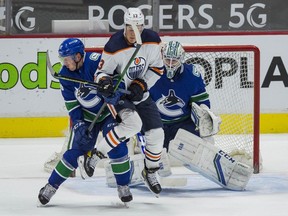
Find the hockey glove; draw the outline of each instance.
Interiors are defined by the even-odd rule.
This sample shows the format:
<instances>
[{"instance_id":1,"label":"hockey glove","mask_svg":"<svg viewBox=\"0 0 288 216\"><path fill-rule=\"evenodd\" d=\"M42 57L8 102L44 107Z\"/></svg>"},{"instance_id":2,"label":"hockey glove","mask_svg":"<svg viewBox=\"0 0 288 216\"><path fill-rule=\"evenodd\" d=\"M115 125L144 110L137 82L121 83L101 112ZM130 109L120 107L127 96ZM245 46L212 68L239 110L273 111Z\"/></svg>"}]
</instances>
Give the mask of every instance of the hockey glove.
<instances>
[{"instance_id":1,"label":"hockey glove","mask_svg":"<svg viewBox=\"0 0 288 216\"><path fill-rule=\"evenodd\" d=\"M117 90L116 92L108 97L103 96L104 99L106 103L114 105L114 106L118 104L120 100L122 95L124 94L122 93L121 92Z\"/></svg>"},{"instance_id":2,"label":"hockey glove","mask_svg":"<svg viewBox=\"0 0 288 216\"><path fill-rule=\"evenodd\" d=\"M132 101L141 101L143 97L145 91L146 93L147 89L147 83L142 79L138 78L134 80L133 80L131 84L128 88L128 89L131 93L130 94L126 96L126 98Z\"/></svg>"},{"instance_id":3,"label":"hockey glove","mask_svg":"<svg viewBox=\"0 0 288 216\"><path fill-rule=\"evenodd\" d=\"M83 121L78 121L73 127L74 133L74 137L75 141L79 144L79 146L83 145L87 145L91 142L92 138L92 136L88 130L88 124L87 124Z\"/></svg>"},{"instance_id":4,"label":"hockey glove","mask_svg":"<svg viewBox=\"0 0 288 216\"><path fill-rule=\"evenodd\" d=\"M101 77L98 83L101 86L98 88L98 92L104 96L104 97L108 97L112 95L114 91L113 82L112 78L109 76L103 76L105 77Z\"/></svg>"},{"instance_id":5,"label":"hockey glove","mask_svg":"<svg viewBox=\"0 0 288 216\"><path fill-rule=\"evenodd\" d=\"M200 106L193 102L192 103L191 114L191 118L193 122L194 122L197 128L199 129L200 137L208 137L214 135L218 133L220 129L221 119L220 117L215 115L205 104L201 104Z\"/></svg>"}]
</instances>

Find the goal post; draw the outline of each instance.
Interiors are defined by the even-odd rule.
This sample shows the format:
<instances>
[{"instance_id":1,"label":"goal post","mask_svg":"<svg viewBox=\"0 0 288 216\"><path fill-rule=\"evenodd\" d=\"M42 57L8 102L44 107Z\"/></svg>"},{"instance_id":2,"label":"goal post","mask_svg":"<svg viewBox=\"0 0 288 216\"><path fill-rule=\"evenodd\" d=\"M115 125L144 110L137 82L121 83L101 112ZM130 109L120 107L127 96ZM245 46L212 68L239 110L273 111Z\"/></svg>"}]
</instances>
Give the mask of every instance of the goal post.
<instances>
[{"instance_id":1,"label":"goal post","mask_svg":"<svg viewBox=\"0 0 288 216\"><path fill-rule=\"evenodd\" d=\"M189 64L194 64L197 70L201 73L206 85L206 88L210 98L212 111L221 117L222 123L220 126L220 133L214 137L217 146L232 156L244 162L249 163L254 169L254 173L259 173L261 164L260 157L259 139L260 135L259 127L260 121L260 51L255 45L202 45L194 46L185 44L184 48L186 52L185 57L185 62ZM86 48L86 51L95 52L102 52L102 48Z\"/></svg>"}]
</instances>

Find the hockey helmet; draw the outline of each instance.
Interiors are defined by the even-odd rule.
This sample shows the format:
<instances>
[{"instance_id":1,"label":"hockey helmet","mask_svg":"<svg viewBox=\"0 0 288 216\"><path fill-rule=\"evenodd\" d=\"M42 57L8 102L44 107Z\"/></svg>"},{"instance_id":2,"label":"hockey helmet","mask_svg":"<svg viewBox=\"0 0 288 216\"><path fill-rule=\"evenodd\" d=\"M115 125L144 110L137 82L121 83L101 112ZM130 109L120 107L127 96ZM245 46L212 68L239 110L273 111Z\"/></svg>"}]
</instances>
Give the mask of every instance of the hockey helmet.
<instances>
[{"instance_id":1,"label":"hockey helmet","mask_svg":"<svg viewBox=\"0 0 288 216\"><path fill-rule=\"evenodd\" d=\"M80 53L82 57L84 54L84 49L85 49L84 45L81 40L80 40L76 38L69 38L65 40L64 40L59 47L58 51L59 57L61 57L74 56L78 53Z\"/></svg>"},{"instance_id":2,"label":"hockey helmet","mask_svg":"<svg viewBox=\"0 0 288 216\"><path fill-rule=\"evenodd\" d=\"M185 51L184 50L181 44L177 41L171 41L167 43L166 43L163 48L162 51L163 59L166 70L167 76L170 79L172 79L175 75L178 69L182 64L184 60Z\"/></svg>"},{"instance_id":3,"label":"hockey helmet","mask_svg":"<svg viewBox=\"0 0 288 216\"><path fill-rule=\"evenodd\" d=\"M135 24L136 26L139 25L144 25L144 16L142 12L139 8L130 7L125 13L124 16L124 22L126 25L130 25Z\"/></svg>"}]
</instances>

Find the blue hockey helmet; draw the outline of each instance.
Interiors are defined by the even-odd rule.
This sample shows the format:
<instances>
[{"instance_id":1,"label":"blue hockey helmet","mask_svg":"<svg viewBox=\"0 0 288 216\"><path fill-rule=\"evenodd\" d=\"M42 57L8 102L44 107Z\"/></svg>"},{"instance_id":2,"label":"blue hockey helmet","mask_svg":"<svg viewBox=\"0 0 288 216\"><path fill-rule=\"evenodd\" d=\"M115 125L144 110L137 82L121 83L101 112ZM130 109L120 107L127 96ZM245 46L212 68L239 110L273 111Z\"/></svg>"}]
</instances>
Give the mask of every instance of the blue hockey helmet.
<instances>
[{"instance_id":1,"label":"blue hockey helmet","mask_svg":"<svg viewBox=\"0 0 288 216\"><path fill-rule=\"evenodd\" d=\"M58 51L59 57L64 57L77 55L75 54L80 53L82 57L84 54L84 49L85 49L84 45L82 41L76 38L69 38L65 40L64 40L59 47Z\"/></svg>"}]
</instances>

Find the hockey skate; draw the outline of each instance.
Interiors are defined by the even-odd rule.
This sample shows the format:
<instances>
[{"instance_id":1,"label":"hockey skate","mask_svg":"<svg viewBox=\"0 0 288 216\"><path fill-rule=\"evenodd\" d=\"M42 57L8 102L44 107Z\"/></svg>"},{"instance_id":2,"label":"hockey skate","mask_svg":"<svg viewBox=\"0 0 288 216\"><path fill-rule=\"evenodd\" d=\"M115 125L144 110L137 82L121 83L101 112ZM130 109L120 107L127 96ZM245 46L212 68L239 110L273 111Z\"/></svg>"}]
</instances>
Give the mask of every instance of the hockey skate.
<instances>
[{"instance_id":1,"label":"hockey skate","mask_svg":"<svg viewBox=\"0 0 288 216\"><path fill-rule=\"evenodd\" d=\"M146 168L146 166L145 166L141 174L145 184L149 189L150 191L156 195L157 198L162 189L160 183L159 183L157 178L157 174L156 171L160 168L156 168L150 169Z\"/></svg>"},{"instance_id":2,"label":"hockey skate","mask_svg":"<svg viewBox=\"0 0 288 216\"><path fill-rule=\"evenodd\" d=\"M88 156L86 153L83 157L79 157L78 160L78 164L80 171L80 172L82 179L86 179L88 177L92 177L94 173L95 168L99 161L102 159L107 158L100 152L96 150L98 149L93 149L91 153L91 156Z\"/></svg>"},{"instance_id":3,"label":"hockey skate","mask_svg":"<svg viewBox=\"0 0 288 216\"><path fill-rule=\"evenodd\" d=\"M133 200L133 197L130 191L130 189L128 185L120 186L122 185L117 185L118 193L118 195L122 202L127 203L125 202L129 202Z\"/></svg>"},{"instance_id":4,"label":"hockey skate","mask_svg":"<svg viewBox=\"0 0 288 216\"><path fill-rule=\"evenodd\" d=\"M38 198L40 202L42 205L46 205L50 200L53 195L55 194L57 189L52 186L48 183L44 186L44 187L40 189L38 196Z\"/></svg>"}]
</instances>

